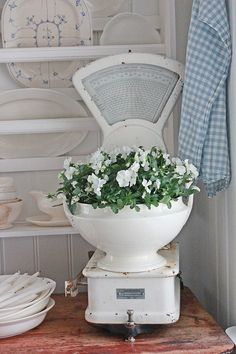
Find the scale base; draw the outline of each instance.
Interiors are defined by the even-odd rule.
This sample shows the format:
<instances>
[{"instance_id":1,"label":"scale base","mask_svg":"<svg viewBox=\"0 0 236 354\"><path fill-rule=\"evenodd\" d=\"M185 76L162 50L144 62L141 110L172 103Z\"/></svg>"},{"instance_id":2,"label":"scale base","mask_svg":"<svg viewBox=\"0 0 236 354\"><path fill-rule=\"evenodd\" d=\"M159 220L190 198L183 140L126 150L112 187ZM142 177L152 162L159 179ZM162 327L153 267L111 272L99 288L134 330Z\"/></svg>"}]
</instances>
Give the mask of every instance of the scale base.
<instances>
[{"instance_id":1,"label":"scale base","mask_svg":"<svg viewBox=\"0 0 236 354\"><path fill-rule=\"evenodd\" d=\"M180 281L178 277L179 271L179 251L178 244L174 244L168 249L160 250L160 255L166 259L166 265L160 268L151 271L137 272L116 272L106 271L99 268L99 261L105 256L102 251L96 250L94 254L83 271L88 283L88 306L85 313L86 320L91 323L108 326L117 325L127 325L128 318L127 311L132 311L133 313L131 322L137 325L167 324L176 322L179 318L180 312Z\"/></svg>"}]
</instances>

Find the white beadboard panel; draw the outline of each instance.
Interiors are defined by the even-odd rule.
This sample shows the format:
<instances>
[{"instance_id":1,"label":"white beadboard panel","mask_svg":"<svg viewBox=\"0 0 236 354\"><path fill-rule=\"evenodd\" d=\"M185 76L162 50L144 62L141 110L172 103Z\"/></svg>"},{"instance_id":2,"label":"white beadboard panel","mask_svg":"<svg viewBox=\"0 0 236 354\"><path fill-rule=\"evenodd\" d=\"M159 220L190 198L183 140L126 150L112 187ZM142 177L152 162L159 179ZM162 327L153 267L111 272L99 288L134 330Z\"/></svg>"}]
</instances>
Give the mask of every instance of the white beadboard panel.
<instances>
[{"instance_id":1,"label":"white beadboard panel","mask_svg":"<svg viewBox=\"0 0 236 354\"><path fill-rule=\"evenodd\" d=\"M223 328L227 328L229 324L229 271L228 267L229 261L229 241L228 214L227 195L224 191L215 198L215 207L216 213L215 217L216 229L216 240L215 240L217 255L216 261L217 271L217 297L218 303L217 314L217 318L219 322ZM212 244L214 244L214 240L212 240Z\"/></svg>"},{"instance_id":2,"label":"white beadboard panel","mask_svg":"<svg viewBox=\"0 0 236 354\"><path fill-rule=\"evenodd\" d=\"M158 1L156 0L146 0L145 2L142 0L133 0L132 9L133 12L148 16L158 14ZM149 6L144 6L144 4L148 5Z\"/></svg>"},{"instance_id":3,"label":"white beadboard panel","mask_svg":"<svg viewBox=\"0 0 236 354\"><path fill-rule=\"evenodd\" d=\"M132 4L133 0L125 0L120 9L120 12L128 12L132 11ZM144 1L148 2L151 0L146 0Z\"/></svg>"},{"instance_id":4,"label":"white beadboard panel","mask_svg":"<svg viewBox=\"0 0 236 354\"><path fill-rule=\"evenodd\" d=\"M90 251L91 251L95 250L93 246L88 243L79 235L75 235L71 236L71 248L72 268L72 275L73 279L79 272L81 272L84 267L88 261L89 260L88 253Z\"/></svg>"},{"instance_id":5,"label":"white beadboard panel","mask_svg":"<svg viewBox=\"0 0 236 354\"><path fill-rule=\"evenodd\" d=\"M189 286L207 309L216 317L217 301L216 295L217 291L216 255L215 244L211 242L215 235L215 225L210 223L213 217L211 215L212 206L209 204L213 201L208 199L204 191L196 195L194 199L194 205L191 216L181 234L180 257L181 269L183 273L183 278L185 285Z\"/></svg>"},{"instance_id":6,"label":"white beadboard panel","mask_svg":"<svg viewBox=\"0 0 236 354\"><path fill-rule=\"evenodd\" d=\"M4 274L4 264L5 262L4 258L5 256L3 248L3 241L4 240L0 239L0 274Z\"/></svg>"},{"instance_id":7,"label":"white beadboard panel","mask_svg":"<svg viewBox=\"0 0 236 354\"><path fill-rule=\"evenodd\" d=\"M26 238L22 237L23 238L11 238L2 240L2 248L4 252L3 268L3 273L7 274L11 274L19 270L23 273L26 272L32 275L37 269L37 262L36 258L35 249L34 238L30 237Z\"/></svg>"},{"instance_id":8,"label":"white beadboard panel","mask_svg":"<svg viewBox=\"0 0 236 354\"><path fill-rule=\"evenodd\" d=\"M64 293L64 282L71 277L70 271L71 267L70 264L71 260L70 258L70 254L68 250L69 246L69 236L60 236L56 238L56 236L45 236L43 237L38 237L38 242L39 268L42 276L48 277L56 281L57 285L55 292L58 293Z\"/></svg>"}]
</instances>

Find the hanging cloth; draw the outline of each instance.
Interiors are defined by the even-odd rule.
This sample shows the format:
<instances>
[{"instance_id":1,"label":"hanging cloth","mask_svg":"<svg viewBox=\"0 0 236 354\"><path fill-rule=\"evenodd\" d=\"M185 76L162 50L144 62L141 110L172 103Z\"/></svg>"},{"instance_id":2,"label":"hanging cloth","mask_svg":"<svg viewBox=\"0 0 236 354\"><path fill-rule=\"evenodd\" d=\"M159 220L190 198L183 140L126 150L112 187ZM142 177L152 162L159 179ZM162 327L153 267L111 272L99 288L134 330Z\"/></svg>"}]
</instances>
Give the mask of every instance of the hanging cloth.
<instances>
[{"instance_id":1,"label":"hanging cloth","mask_svg":"<svg viewBox=\"0 0 236 354\"><path fill-rule=\"evenodd\" d=\"M227 132L226 109L226 81L228 74L231 58L231 44L230 33L225 0L194 0L188 39L186 62L185 84L183 94L181 118L179 137L179 156L184 159L188 159L198 168L201 178L206 186L207 192L210 197L214 196L217 192L227 188L230 181L230 175L229 152Z\"/></svg>"}]
</instances>

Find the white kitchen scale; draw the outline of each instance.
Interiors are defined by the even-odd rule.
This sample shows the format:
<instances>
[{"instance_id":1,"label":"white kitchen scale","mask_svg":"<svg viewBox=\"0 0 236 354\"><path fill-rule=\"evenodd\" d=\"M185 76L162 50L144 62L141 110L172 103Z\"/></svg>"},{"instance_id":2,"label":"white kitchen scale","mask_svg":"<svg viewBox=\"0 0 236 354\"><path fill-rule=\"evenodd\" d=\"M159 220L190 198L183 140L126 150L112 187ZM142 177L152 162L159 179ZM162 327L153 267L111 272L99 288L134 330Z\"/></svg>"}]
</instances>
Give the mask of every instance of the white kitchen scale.
<instances>
[{"instance_id":1,"label":"white kitchen scale","mask_svg":"<svg viewBox=\"0 0 236 354\"><path fill-rule=\"evenodd\" d=\"M73 78L74 85L102 129L103 137L102 147L109 149L124 146L141 146L148 148L154 145L166 150L163 138L163 128L181 92L183 85L184 67L176 61L158 55L134 53L129 53L102 58L77 71ZM111 331L125 334L132 342L137 334L150 331L149 325L173 323L178 320L180 313L179 249L178 244L174 243L159 252L166 260L165 265L159 268L145 271L125 271L121 272L117 269L107 270L98 266L99 261L104 257L104 251L97 249L83 271L88 283L88 306L85 313L85 317L88 322L105 327Z\"/></svg>"}]
</instances>

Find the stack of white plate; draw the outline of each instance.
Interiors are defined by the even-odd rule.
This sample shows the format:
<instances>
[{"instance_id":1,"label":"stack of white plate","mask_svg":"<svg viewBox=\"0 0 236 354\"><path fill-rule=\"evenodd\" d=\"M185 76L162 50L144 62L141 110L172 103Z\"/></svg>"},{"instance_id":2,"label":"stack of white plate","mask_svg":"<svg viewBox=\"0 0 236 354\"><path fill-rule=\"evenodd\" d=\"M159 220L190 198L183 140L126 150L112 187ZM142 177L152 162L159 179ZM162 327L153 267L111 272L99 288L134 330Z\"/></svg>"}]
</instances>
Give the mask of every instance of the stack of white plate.
<instances>
[{"instance_id":1,"label":"stack of white plate","mask_svg":"<svg viewBox=\"0 0 236 354\"><path fill-rule=\"evenodd\" d=\"M12 224L18 217L19 216L22 209L22 204L23 204L22 200L18 198L15 186L14 187L14 182L12 177L0 177L0 230L9 228L13 226Z\"/></svg>"},{"instance_id":2,"label":"stack of white plate","mask_svg":"<svg viewBox=\"0 0 236 354\"><path fill-rule=\"evenodd\" d=\"M3 202L7 202L12 201L17 199L17 195L15 185L14 187L14 182L12 177L0 177L0 201Z\"/></svg>"},{"instance_id":3,"label":"stack of white plate","mask_svg":"<svg viewBox=\"0 0 236 354\"><path fill-rule=\"evenodd\" d=\"M35 273L34 275L22 274L18 272L12 275L4 275L0 276L0 338L9 337L23 333L39 325L44 319L48 311L54 306L55 301L49 297L54 291L56 284L53 280L46 278L38 277L39 273Z\"/></svg>"}]
</instances>

